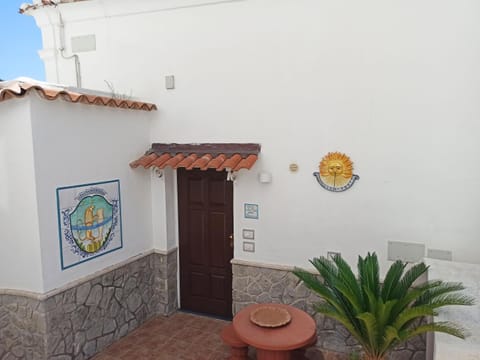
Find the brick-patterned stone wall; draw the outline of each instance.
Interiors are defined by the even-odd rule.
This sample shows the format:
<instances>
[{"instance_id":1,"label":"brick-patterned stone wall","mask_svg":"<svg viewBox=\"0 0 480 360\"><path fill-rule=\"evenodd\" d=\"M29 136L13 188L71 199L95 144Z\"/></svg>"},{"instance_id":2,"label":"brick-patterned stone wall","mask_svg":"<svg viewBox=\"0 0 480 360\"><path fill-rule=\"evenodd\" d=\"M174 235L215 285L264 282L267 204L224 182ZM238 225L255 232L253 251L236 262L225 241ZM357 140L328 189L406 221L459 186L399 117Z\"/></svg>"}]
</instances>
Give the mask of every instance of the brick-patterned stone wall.
<instances>
[{"instance_id":1,"label":"brick-patterned stone wall","mask_svg":"<svg viewBox=\"0 0 480 360\"><path fill-rule=\"evenodd\" d=\"M156 315L168 315L176 309L177 297L176 290L177 257L175 251L167 255L152 253L118 268L61 291L44 299L36 300L23 295L0 295L0 360L31 359L37 360L48 359L66 360L70 359L81 360L90 358L116 340L126 335L148 319Z\"/></svg>"},{"instance_id":2,"label":"brick-patterned stone wall","mask_svg":"<svg viewBox=\"0 0 480 360\"><path fill-rule=\"evenodd\" d=\"M313 305L320 301L319 297L308 289L287 269L277 269L247 264L233 263L233 309L234 315L243 308L254 303L265 303L269 302L289 304L308 312L316 321L318 338L316 349L311 349L311 358L344 360L349 359L349 354L359 352L360 348L356 341L342 325L335 321L320 314L315 313ZM425 337L418 337L392 352L390 356L390 360L425 360ZM321 353L317 357L314 353Z\"/></svg>"}]
</instances>

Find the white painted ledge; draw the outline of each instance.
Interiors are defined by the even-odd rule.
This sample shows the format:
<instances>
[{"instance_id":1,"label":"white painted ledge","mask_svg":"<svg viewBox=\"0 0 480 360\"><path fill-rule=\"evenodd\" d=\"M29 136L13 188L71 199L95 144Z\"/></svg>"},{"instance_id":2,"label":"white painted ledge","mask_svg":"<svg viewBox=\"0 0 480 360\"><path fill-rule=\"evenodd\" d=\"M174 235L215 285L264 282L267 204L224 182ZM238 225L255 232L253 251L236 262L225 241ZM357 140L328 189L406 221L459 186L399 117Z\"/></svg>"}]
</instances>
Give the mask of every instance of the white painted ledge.
<instances>
[{"instance_id":1,"label":"white painted ledge","mask_svg":"<svg viewBox=\"0 0 480 360\"><path fill-rule=\"evenodd\" d=\"M475 298L477 302L472 306L452 306L441 310L439 315L435 321L449 321L456 322L467 330L471 335L464 340L444 334L436 333L427 339L427 352L431 353L426 359L445 360L450 360L454 359L465 360L480 360L480 264L461 263L432 259L425 259L425 263L429 266L428 276L429 280L433 280L437 279L452 282L462 282L466 289L464 293Z\"/></svg>"},{"instance_id":2,"label":"white painted ledge","mask_svg":"<svg viewBox=\"0 0 480 360\"><path fill-rule=\"evenodd\" d=\"M240 265L253 267L270 269L275 270L287 271L291 271L295 268L292 266L282 265L269 263L257 262L249 261L238 259L232 259L230 264L236 265Z\"/></svg>"}]
</instances>

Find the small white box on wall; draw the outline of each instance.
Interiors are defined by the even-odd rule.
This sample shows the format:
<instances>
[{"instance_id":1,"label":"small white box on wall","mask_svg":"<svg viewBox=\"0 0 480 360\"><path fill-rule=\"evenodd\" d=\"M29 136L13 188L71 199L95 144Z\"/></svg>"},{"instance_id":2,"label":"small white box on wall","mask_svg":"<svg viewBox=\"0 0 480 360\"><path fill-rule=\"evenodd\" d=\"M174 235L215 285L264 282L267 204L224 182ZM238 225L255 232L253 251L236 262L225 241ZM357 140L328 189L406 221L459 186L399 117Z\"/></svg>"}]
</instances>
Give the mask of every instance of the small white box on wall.
<instances>
[{"instance_id":1,"label":"small white box on wall","mask_svg":"<svg viewBox=\"0 0 480 360\"><path fill-rule=\"evenodd\" d=\"M252 229L242 229L242 238L245 239L254 240L255 238L255 231Z\"/></svg>"},{"instance_id":2,"label":"small white box on wall","mask_svg":"<svg viewBox=\"0 0 480 360\"><path fill-rule=\"evenodd\" d=\"M246 252L255 252L255 243L253 242L244 241L243 244L243 251Z\"/></svg>"}]
</instances>

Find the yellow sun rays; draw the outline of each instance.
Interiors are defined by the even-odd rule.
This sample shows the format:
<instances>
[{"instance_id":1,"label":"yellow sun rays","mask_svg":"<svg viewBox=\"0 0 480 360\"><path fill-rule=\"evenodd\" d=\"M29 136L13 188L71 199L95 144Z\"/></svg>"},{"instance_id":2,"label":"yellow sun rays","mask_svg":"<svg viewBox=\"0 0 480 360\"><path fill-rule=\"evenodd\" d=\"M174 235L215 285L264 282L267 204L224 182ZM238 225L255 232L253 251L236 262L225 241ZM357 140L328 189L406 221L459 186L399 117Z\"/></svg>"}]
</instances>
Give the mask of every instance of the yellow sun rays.
<instances>
[{"instance_id":1,"label":"yellow sun rays","mask_svg":"<svg viewBox=\"0 0 480 360\"><path fill-rule=\"evenodd\" d=\"M319 165L320 176L325 183L332 186L336 187L343 186L348 183L351 178L353 174L353 164L349 157L343 153L337 152L331 152L323 157Z\"/></svg>"}]
</instances>

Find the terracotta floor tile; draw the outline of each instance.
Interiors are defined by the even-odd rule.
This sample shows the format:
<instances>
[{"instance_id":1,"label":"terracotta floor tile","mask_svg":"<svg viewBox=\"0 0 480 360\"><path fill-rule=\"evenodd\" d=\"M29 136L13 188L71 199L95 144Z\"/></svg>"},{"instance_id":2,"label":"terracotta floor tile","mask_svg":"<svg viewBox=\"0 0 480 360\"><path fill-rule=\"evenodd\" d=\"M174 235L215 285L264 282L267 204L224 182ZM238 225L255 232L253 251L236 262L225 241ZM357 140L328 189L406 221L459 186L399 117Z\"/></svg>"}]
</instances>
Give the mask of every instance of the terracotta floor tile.
<instances>
[{"instance_id":1,"label":"terracotta floor tile","mask_svg":"<svg viewBox=\"0 0 480 360\"><path fill-rule=\"evenodd\" d=\"M178 312L168 317L157 317L147 322L130 334L116 342L94 357L93 360L225 360L229 358L229 348L223 344L220 335L221 329L231 322L187 313ZM255 350L250 348L249 357L255 359Z\"/></svg>"}]
</instances>

